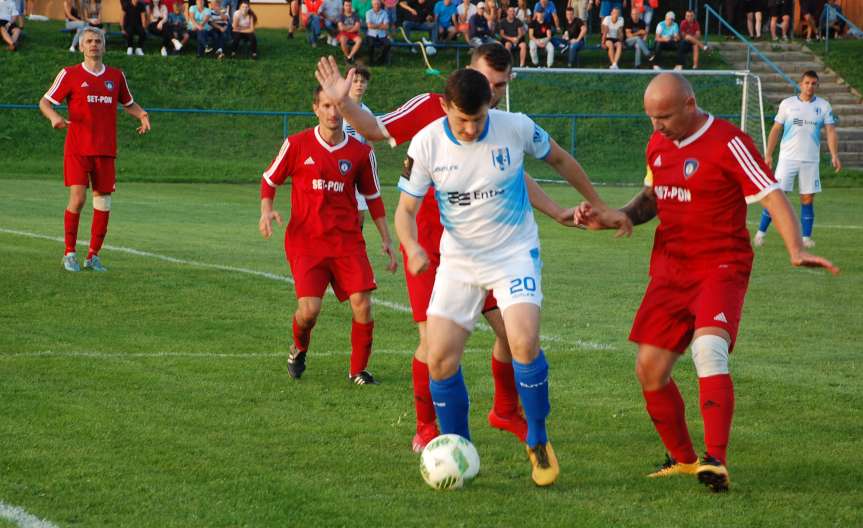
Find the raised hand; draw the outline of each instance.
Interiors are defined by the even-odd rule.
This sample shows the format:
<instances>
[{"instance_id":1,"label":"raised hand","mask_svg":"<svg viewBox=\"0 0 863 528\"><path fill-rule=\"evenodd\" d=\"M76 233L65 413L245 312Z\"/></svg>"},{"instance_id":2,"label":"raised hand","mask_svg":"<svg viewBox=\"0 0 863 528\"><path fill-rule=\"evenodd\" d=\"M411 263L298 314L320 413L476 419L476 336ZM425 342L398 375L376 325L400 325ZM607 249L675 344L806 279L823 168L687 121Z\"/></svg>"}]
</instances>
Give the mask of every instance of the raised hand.
<instances>
[{"instance_id":1,"label":"raised hand","mask_svg":"<svg viewBox=\"0 0 863 528\"><path fill-rule=\"evenodd\" d=\"M349 70L344 78L341 75L337 61L333 56L327 56L321 58L318 62L315 73L316 78L327 96L335 101L339 101L348 97L349 92L354 76L354 69Z\"/></svg>"}]
</instances>

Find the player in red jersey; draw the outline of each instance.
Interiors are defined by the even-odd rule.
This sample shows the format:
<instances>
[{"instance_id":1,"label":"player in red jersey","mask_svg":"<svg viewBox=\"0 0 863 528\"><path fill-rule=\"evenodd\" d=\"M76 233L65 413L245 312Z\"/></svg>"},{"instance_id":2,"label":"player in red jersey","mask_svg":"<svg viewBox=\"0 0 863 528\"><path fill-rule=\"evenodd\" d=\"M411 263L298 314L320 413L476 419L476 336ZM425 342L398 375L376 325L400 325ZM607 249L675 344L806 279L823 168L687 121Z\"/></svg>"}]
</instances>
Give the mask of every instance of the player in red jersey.
<instances>
[{"instance_id":1,"label":"player in red jersey","mask_svg":"<svg viewBox=\"0 0 863 528\"><path fill-rule=\"evenodd\" d=\"M644 94L644 109L655 127L646 151L647 171L644 190L622 209L637 226L659 216L650 265L650 281L632 327L630 340L638 344L636 373L643 390L647 411L667 450L667 461L650 477L693 474L713 491L726 491L730 484L725 457L734 407L734 393L727 360L735 342L753 258L746 222L746 205L758 201L775 218L783 219L777 224L793 266L825 267L835 274L840 271L830 261L804 252L798 225L787 199L749 137L733 125L699 110L692 88L682 76L669 73L655 77ZM683 400L670 374L676 362L690 344L699 382L700 404L707 453L699 460L687 430ZM593 229L602 228L587 204L580 205L575 218Z\"/></svg>"},{"instance_id":2,"label":"player in red jersey","mask_svg":"<svg viewBox=\"0 0 863 528\"><path fill-rule=\"evenodd\" d=\"M81 271L75 254L80 214L86 198L86 187L92 186L94 213L89 250L84 268L95 271L106 271L98 256L106 235L112 194L115 190L116 125L117 103L122 104L125 111L140 120L139 135L150 131L149 115L134 101L123 72L118 69L105 66L102 61L105 50L104 33L99 28L87 27L82 33L79 46L84 55L84 63L65 68L58 74L52 86L39 102L39 108L55 129L67 129L64 151L64 181L70 192L64 219L66 247L62 264L67 271ZM68 120L59 114L51 105L60 105L65 101L68 106Z\"/></svg>"},{"instance_id":3,"label":"player in red jersey","mask_svg":"<svg viewBox=\"0 0 863 528\"><path fill-rule=\"evenodd\" d=\"M438 207L432 189L425 197L417 216L418 240L431 260L428 271L418 275L405 274L413 316L418 325L420 340L412 364L412 371L417 428L412 444L413 449L418 452L438 434L435 412L429 388L429 373L426 358L426 313L433 287L440 255L439 246L443 228L440 222ZM319 61L316 76L324 88L338 103L345 120L369 141L387 141L394 147L411 140L413 136L430 123L444 116L442 94L426 93L414 97L395 110L377 119L352 102L347 95L354 72L348 72L346 79L342 78L334 58L330 57ZM526 438L527 426L519 406L518 394L515 386L510 352L501 315L493 295L489 294L482 311L496 335L492 353L492 372L495 386L493 407L488 416L490 426L511 432L523 442ZM473 51L470 67L484 74L489 81L492 92L492 106L496 106L503 95L511 77L512 59L508 51L497 43L481 45ZM531 204L537 209L564 225L573 227L573 209L563 209L549 197L531 177L525 176Z\"/></svg>"},{"instance_id":4,"label":"player in red jersey","mask_svg":"<svg viewBox=\"0 0 863 528\"><path fill-rule=\"evenodd\" d=\"M371 148L343 132L341 116L335 104L318 86L315 90L313 108L320 125L289 136L284 142L277 156L263 175L261 187L261 216L258 228L265 239L272 235L272 220L283 226L282 216L272 208L277 187L292 178L291 216L285 235L285 251L294 279L298 306L293 319L293 343L288 361L288 371L292 378L298 379L303 373L312 330L320 312L324 293L330 284L339 302L349 300L353 314L349 379L359 385L377 383L366 369L371 354L374 323L372 316L370 292L377 287L366 252L357 209L356 189L366 198L372 219L381 236L383 252L389 257L388 271L394 272L397 267L380 192L375 157Z\"/></svg>"}]
</instances>

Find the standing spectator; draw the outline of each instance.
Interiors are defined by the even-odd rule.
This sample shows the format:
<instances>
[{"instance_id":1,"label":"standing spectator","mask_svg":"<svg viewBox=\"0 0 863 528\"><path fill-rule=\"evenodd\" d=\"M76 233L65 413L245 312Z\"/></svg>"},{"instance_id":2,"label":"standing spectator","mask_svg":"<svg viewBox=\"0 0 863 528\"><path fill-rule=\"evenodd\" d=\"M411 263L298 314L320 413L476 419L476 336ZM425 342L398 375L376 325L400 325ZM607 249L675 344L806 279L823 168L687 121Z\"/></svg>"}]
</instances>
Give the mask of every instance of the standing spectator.
<instances>
[{"instance_id":1,"label":"standing spectator","mask_svg":"<svg viewBox=\"0 0 863 528\"><path fill-rule=\"evenodd\" d=\"M626 19L625 26L626 46L635 48L635 67L639 68L641 64L641 60L642 54L649 59L652 55L646 41L648 33L646 24L641 18L641 14L636 6L631 9L630 16Z\"/></svg>"},{"instance_id":2,"label":"standing spectator","mask_svg":"<svg viewBox=\"0 0 863 528\"><path fill-rule=\"evenodd\" d=\"M434 11L437 40L453 40L457 34L457 28L456 15L458 6L453 3L453 0L438 0L434 7Z\"/></svg>"},{"instance_id":3,"label":"standing spectator","mask_svg":"<svg viewBox=\"0 0 863 528\"><path fill-rule=\"evenodd\" d=\"M492 30L487 19L486 6L484 2L477 3L477 10L476 14L472 16L469 22L469 42L472 47L477 47L483 44L495 41Z\"/></svg>"},{"instance_id":4,"label":"standing spectator","mask_svg":"<svg viewBox=\"0 0 863 528\"><path fill-rule=\"evenodd\" d=\"M546 60L547 67L551 68L554 60L554 46L551 40L551 29L545 21L544 11L540 8L535 10L533 19L528 27L529 41L529 49L532 62L534 66L539 66L539 57L538 50L543 47L547 52Z\"/></svg>"},{"instance_id":5,"label":"standing spectator","mask_svg":"<svg viewBox=\"0 0 863 528\"><path fill-rule=\"evenodd\" d=\"M133 55L133 49L135 55L140 56L145 55L142 49L146 36L145 32L146 22L146 5L139 0L121 0L121 4L123 12L123 30L126 36L127 48L127 55ZM134 45L136 35L137 37L137 46Z\"/></svg>"},{"instance_id":6,"label":"standing spectator","mask_svg":"<svg viewBox=\"0 0 863 528\"><path fill-rule=\"evenodd\" d=\"M149 23L147 27L149 32L154 35L160 36L162 40L162 44L160 52L162 56L168 56L168 50L171 46L171 33L168 24L168 8L158 0L151 0L152 4L147 7L148 13Z\"/></svg>"},{"instance_id":7,"label":"standing spectator","mask_svg":"<svg viewBox=\"0 0 863 528\"><path fill-rule=\"evenodd\" d=\"M614 7L611 11L610 15L604 18L601 25L602 31L601 43L602 47L606 49L610 62L609 69L619 69L618 63L622 53L624 30L624 21L618 8Z\"/></svg>"},{"instance_id":8,"label":"standing spectator","mask_svg":"<svg viewBox=\"0 0 863 528\"><path fill-rule=\"evenodd\" d=\"M750 39L761 39L762 35L764 0L745 0L745 7L744 7L746 14L748 35Z\"/></svg>"},{"instance_id":9,"label":"standing spectator","mask_svg":"<svg viewBox=\"0 0 863 528\"><path fill-rule=\"evenodd\" d=\"M20 36L21 30L20 26L22 18L14 0L0 0L0 35L10 51L16 51L18 46L18 40Z\"/></svg>"},{"instance_id":10,"label":"standing spectator","mask_svg":"<svg viewBox=\"0 0 863 528\"><path fill-rule=\"evenodd\" d=\"M216 56L219 60L224 58L224 49L227 45L228 19L227 9L222 7L221 0L209 0L211 12L210 24L212 28L211 37L214 40L213 45L216 51Z\"/></svg>"},{"instance_id":11,"label":"standing spectator","mask_svg":"<svg viewBox=\"0 0 863 528\"><path fill-rule=\"evenodd\" d=\"M337 38L338 32L338 23L342 13L343 0L323 0L323 6L320 12L322 27L328 34L327 43L332 46L338 46L338 42Z\"/></svg>"},{"instance_id":12,"label":"standing spectator","mask_svg":"<svg viewBox=\"0 0 863 528\"><path fill-rule=\"evenodd\" d=\"M679 28L675 20L676 17L674 11L668 11L665 16L664 20L657 25L655 36L656 41L655 46L654 55L650 58L651 62L658 62L659 55L665 50L674 50L678 51L678 62L674 69L682 69L683 62L680 60L679 45L680 37ZM654 69L660 69L659 64L654 64Z\"/></svg>"},{"instance_id":13,"label":"standing spectator","mask_svg":"<svg viewBox=\"0 0 863 528\"><path fill-rule=\"evenodd\" d=\"M571 6L566 8L565 16L566 22L563 37L567 44L568 53L567 62L567 67L579 66L579 61L578 53L585 47L585 41L588 29L586 23L581 18L577 16L574 8Z\"/></svg>"},{"instance_id":14,"label":"standing spectator","mask_svg":"<svg viewBox=\"0 0 863 528\"><path fill-rule=\"evenodd\" d=\"M168 25L171 36L171 41L175 52L179 53L188 42L189 38L188 23L183 13L183 2L175 1L172 5L172 11L168 16Z\"/></svg>"},{"instance_id":15,"label":"standing spectator","mask_svg":"<svg viewBox=\"0 0 863 528\"><path fill-rule=\"evenodd\" d=\"M595 5L599 6L599 14L600 20L604 20L608 16L609 16L614 8L618 9L620 14L623 10L623 0L595 0Z\"/></svg>"},{"instance_id":16,"label":"standing spectator","mask_svg":"<svg viewBox=\"0 0 863 528\"><path fill-rule=\"evenodd\" d=\"M700 41L701 35L700 24L695 18L695 13L691 10L687 10L685 14L685 19L681 23L679 29L681 38L679 46L680 52L679 64L683 64L685 60L685 56L691 51L693 55L693 69L698 69L699 65L699 54L701 50L707 51L707 46Z\"/></svg>"},{"instance_id":17,"label":"standing spectator","mask_svg":"<svg viewBox=\"0 0 863 528\"><path fill-rule=\"evenodd\" d=\"M825 6L821 18L821 27L823 27L826 35L826 32L832 32L835 38L842 38L847 29L847 25L845 21L836 14L843 14L840 0L828 0L829 8Z\"/></svg>"},{"instance_id":18,"label":"standing spectator","mask_svg":"<svg viewBox=\"0 0 863 528\"><path fill-rule=\"evenodd\" d=\"M544 16L544 21L550 28L553 24L554 29L558 32L561 30L560 21L558 16L556 7L554 2L549 0L538 0L535 4L533 8L535 12L542 9Z\"/></svg>"},{"instance_id":19,"label":"standing spectator","mask_svg":"<svg viewBox=\"0 0 863 528\"><path fill-rule=\"evenodd\" d=\"M372 9L366 12L367 37L369 48L369 64L372 65L378 64L383 65L387 64L389 56L391 45L388 34L390 24L388 13L383 9L382 0L372 0ZM381 50L377 63L375 57L375 53L377 49Z\"/></svg>"},{"instance_id":20,"label":"standing spectator","mask_svg":"<svg viewBox=\"0 0 863 528\"><path fill-rule=\"evenodd\" d=\"M586 22L589 16L589 12L593 5L593 0L569 0L568 7L572 7L576 18Z\"/></svg>"},{"instance_id":21,"label":"standing spectator","mask_svg":"<svg viewBox=\"0 0 863 528\"><path fill-rule=\"evenodd\" d=\"M84 16L79 9L79 4L78 0L64 0L64 10L66 23L65 26L66 29L75 31L68 51L73 53L77 51L80 36L83 29L88 25L84 18Z\"/></svg>"},{"instance_id":22,"label":"standing spectator","mask_svg":"<svg viewBox=\"0 0 863 528\"><path fill-rule=\"evenodd\" d=\"M338 40L342 51L348 64L353 64L355 56L361 48L362 42L360 31L360 22L356 13L354 13L351 0L345 0L343 3L343 12L340 18L338 26L339 30Z\"/></svg>"},{"instance_id":23,"label":"standing spectator","mask_svg":"<svg viewBox=\"0 0 863 528\"><path fill-rule=\"evenodd\" d=\"M528 7L527 0L517 0L516 16L524 25L527 32L527 26L531 23L533 19L532 10Z\"/></svg>"},{"instance_id":24,"label":"standing spectator","mask_svg":"<svg viewBox=\"0 0 863 528\"><path fill-rule=\"evenodd\" d=\"M816 0L800 0L800 11L803 21L806 25L806 41L810 43L814 35L819 37L817 30L817 20L819 20L819 2Z\"/></svg>"},{"instance_id":25,"label":"standing spectator","mask_svg":"<svg viewBox=\"0 0 863 528\"><path fill-rule=\"evenodd\" d=\"M435 21L434 8L429 0L403 0L398 4L402 11L402 26L410 39L411 31L423 31L428 33L429 40L433 40L435 36L434 32L435 28Z\"/></svg>"},{"instance_id":26,"label":"standing spectator","mask_svg":"<svg viewBox=\"0 0 863 528\"><path fill-rule=\"evenodd\" d=\"M357 16L360 21L362 30L366 29L365 25L366 23L366 13L371 9L372 5L371 0L352 0L352 7L354 12Z\"/></svg>"},{"instance_id":27,"label":"standing spectator","mask_svg":"<svg viewBox=\"0 0 863 528\"><path fill-rule=\"evenodd\" d=\"M203 0L196 0L196 5L189 7L189 23L195 33L197 42L197 57L203 57L212 35L212 28L210 24L210 19L212 12L210 8L206 7Z\"/></svg>"},{"instance_id":28,"label":"standing spectator","mask_svg":"<svg viewBox=\"0 0 863 528\"><path fill-rule=\"evenodd\" d=\"M251 9L248 0L240 0L239 8L234 14L232 23L233 27L232 37L233 37L231 57L235 57L241 41L248 41L250 56L253 60L257 59L257 42L255 32L255 27L257 23L257 16Z\"/></svg>"},{"instance_id":29,"label":"standing spectator","mask_svg":"<svg viewBox=\"0 0 863 528\"><path fill-rule=\"evenodd\" d=\"M321 34L321 17L320 13L324 6L324 0L304 0L307 16L305 24L305 28L307 33L307 38L309 43L313 48L317 46L317 42Z\"/></svg>"},{"instance_id":30,"label":"standing spectator","mask_svg":"<svg viewBox=\"0 0 863 528\"><path fill-rule=\"evenodd\" d=\"M777 23L781 17L781 31L783 40L789 40L788 36L790 29L791 16L793 12L793 0L767 0L767 4L770 17L770 25L771 37L773 41L778 41L778 36L776 31Z\"/></svg>"},{"instance_id":31,"label":"standing spectator","mask_svg":"<svg viewBox=\"0 0 863 528\"><path fill-rule=\"evenodd\" d=\"M512 53L518 47L519 55L519 67L524 68L526 63L527 47L525 40L525 31L524 24L516 18L516 8L511 6L507 8L506 16L500 23L499 35L506 49Z\"/></svg>"},{"instance_id":32,"label":"standing spectator","mask_svg":"<svg viewBox=\"0 0 863 528\"><path fill-rule=\"evenodd\" d=\"M457 23L457 30L463 37L466 43L470 44L470 37L469 33L470 25L470 20L473 15L476 14L477 8L470 0L463 0L457 7L456 11Z\"/></svg>"},{"instance_id":33,"label":"standing spectator","mask_svg":"<svg viewBox=\"0 0 863 528\"><path fill-rule=\"evenodd\" d=\"M288 38L290 39L294 38L294 31L299 27L300 23L300 0L286 0L289 6L289 11L288 15L289 19L289 24L288 31L289 29Z\"/></svg>"},{"instance_id":34,"label":"standing spectator","mask_svg":"<svg viewBox=\"0 0 863 528\"><path fill-rule=\"evenodd\" d=\"M739 0L723 0L723 5L725 14L725 18L728 23L733 27L738 28L737 19L737 14L743 10L738 9Z\"/></svg>"}]
</instances>

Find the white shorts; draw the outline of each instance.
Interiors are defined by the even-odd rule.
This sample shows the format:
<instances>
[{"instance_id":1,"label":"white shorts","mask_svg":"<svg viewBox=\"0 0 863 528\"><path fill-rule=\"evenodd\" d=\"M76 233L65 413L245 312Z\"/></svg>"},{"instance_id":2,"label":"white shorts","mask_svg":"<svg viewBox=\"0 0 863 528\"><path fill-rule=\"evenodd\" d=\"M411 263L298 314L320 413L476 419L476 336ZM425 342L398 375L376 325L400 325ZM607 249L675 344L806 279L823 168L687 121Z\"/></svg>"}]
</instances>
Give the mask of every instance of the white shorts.
<instances>
[{"instance_id":1,"label":"white shorts","mask_svg":"<svg viewBox=\"0 0 863 528\"><path fill-rule=\"evenodd\" d=\"M368 207L367 202L364 196L357 190L355 190L356 194L356 198L358 206L358 211L362 212L363 211L367 211Z\"/></svg>"},{"instance_id":2,"label":"white shorts","mask_svg":"<svg viewBox=\"0 0 863 528\"><path fill-rule=\"evenodd\" d=\"M499 307L503 313L512 305L522 303L530 303L541 307L543 298L541 286L541 270L542 264L538 249L534 249L529 252L492 263L481 263L472 259L448 258L443 254L437 272L427 315L449 319L472 332L477 316L481 310L489 290L493 291Z\"/></svg>"},{"instance_id":3,"label":"white shorts","mask_svg":"<svg viewBox=\"0 0 863 528\"><path fill-rule=\"evenodd\" d=\"M780 158L774 172L776 179L779 181L781 189L785 192L793 192L795 177L799 177L799 194L814 194L821 191L819 168L819 163L784 159Z\"/></svg>"}]
</instances>

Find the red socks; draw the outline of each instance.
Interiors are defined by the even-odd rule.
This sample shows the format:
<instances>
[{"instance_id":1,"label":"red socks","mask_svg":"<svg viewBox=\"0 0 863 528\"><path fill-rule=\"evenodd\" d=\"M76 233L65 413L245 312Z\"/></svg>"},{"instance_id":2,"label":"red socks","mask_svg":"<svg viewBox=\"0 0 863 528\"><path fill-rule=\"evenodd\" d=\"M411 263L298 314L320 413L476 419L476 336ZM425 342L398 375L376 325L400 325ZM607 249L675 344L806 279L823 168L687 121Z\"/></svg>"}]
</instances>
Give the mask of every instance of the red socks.
<instances>
[{"instance_id":1,"label":"red socks","mask_svg":"<svg viewBox=\"0 0 863 528\"><path fill-rule=\"evenodd\" d=\"M93 222L92 221L90 246L87 258L91 258L93 255L97 255L101 248L107 232L107 228L110 212L94 209Z\"/></svg>"},{"instance_id":2,"label":"red socks","mask_svg":"<svg viewBox=\"0 0 863 528\"><path fill-rule=\"evenodd\" d=\"M656 391L643 391L647 410L661 439L667 450L676 461L684 463L692 463L697 459L687 427L685 415L685 406L682 398L674 381L670 380L666 386Z\"/></svg>"},{"instance_id":3,"label":"red socks","mask_svg":"<svg viewBox=\"0 0 863 528\"><path fill-rule=\"evenodd\" d=\"M519 398L515 383L512 364L507 362L501 362L492 356L492 372L495 388L493 402L494 413L501 417L510 417L517 411Z\"/></svg>"},{"instance_id":4,"label":"red socks","mask_svg":"<svg viewBox=\"0 0 863 528\"><path fill-rule=\"evenodd\" d=\"M414 399L418 432L422 425L435 423L436 415L429 386L430 382L428 365L420 361L414 357L412 363L412 371Z\"/></svg>"},{"instance_id":5,"label":"red socks","mask_svg":"<svg viewBox=\"0 0 863 528\"><path fill-rule=\"evenodd\" d=\"M353 376L366 369L372 350L374 322L364 323L359 323L352 320L351 341L350 376Z\"/></svg>"},{"instance_id":6,"label":"red socks","mask_svg":"<svg viewBox=\"0 0 863 528\"><path fill-rule=\"evenodd\" d=\"M298 324L295 316L292 323L293 331L293 338L295 347L300 351L306 351L309 345L311 332L313 327L305 328L301 328Z\"/></svg>"},{"instance_id":7,"label":"red socks","mask_svg":"<svg viewBox=\"0 0 863 528\"><path fill-rule=\"evenodd\" d=\"M725 464L727 447L730 433L735 403L733 385L730 375L726 374L722 374L703 378L699 378L700 406L704 424L704 434L706 449L709 454Z\"/></svg>"},{"instance_id":8,"label":"red socks","mask_svg":"<svg viewBox=\"0 0 863 528\"><path fill-rule=\"evenodd\" d=\"M64 255L75 252L76 248L78 230L80 218L80 213L75 213L68 210L64 210L64 231L65 251Z\"/></svg>"}]
</instances>

